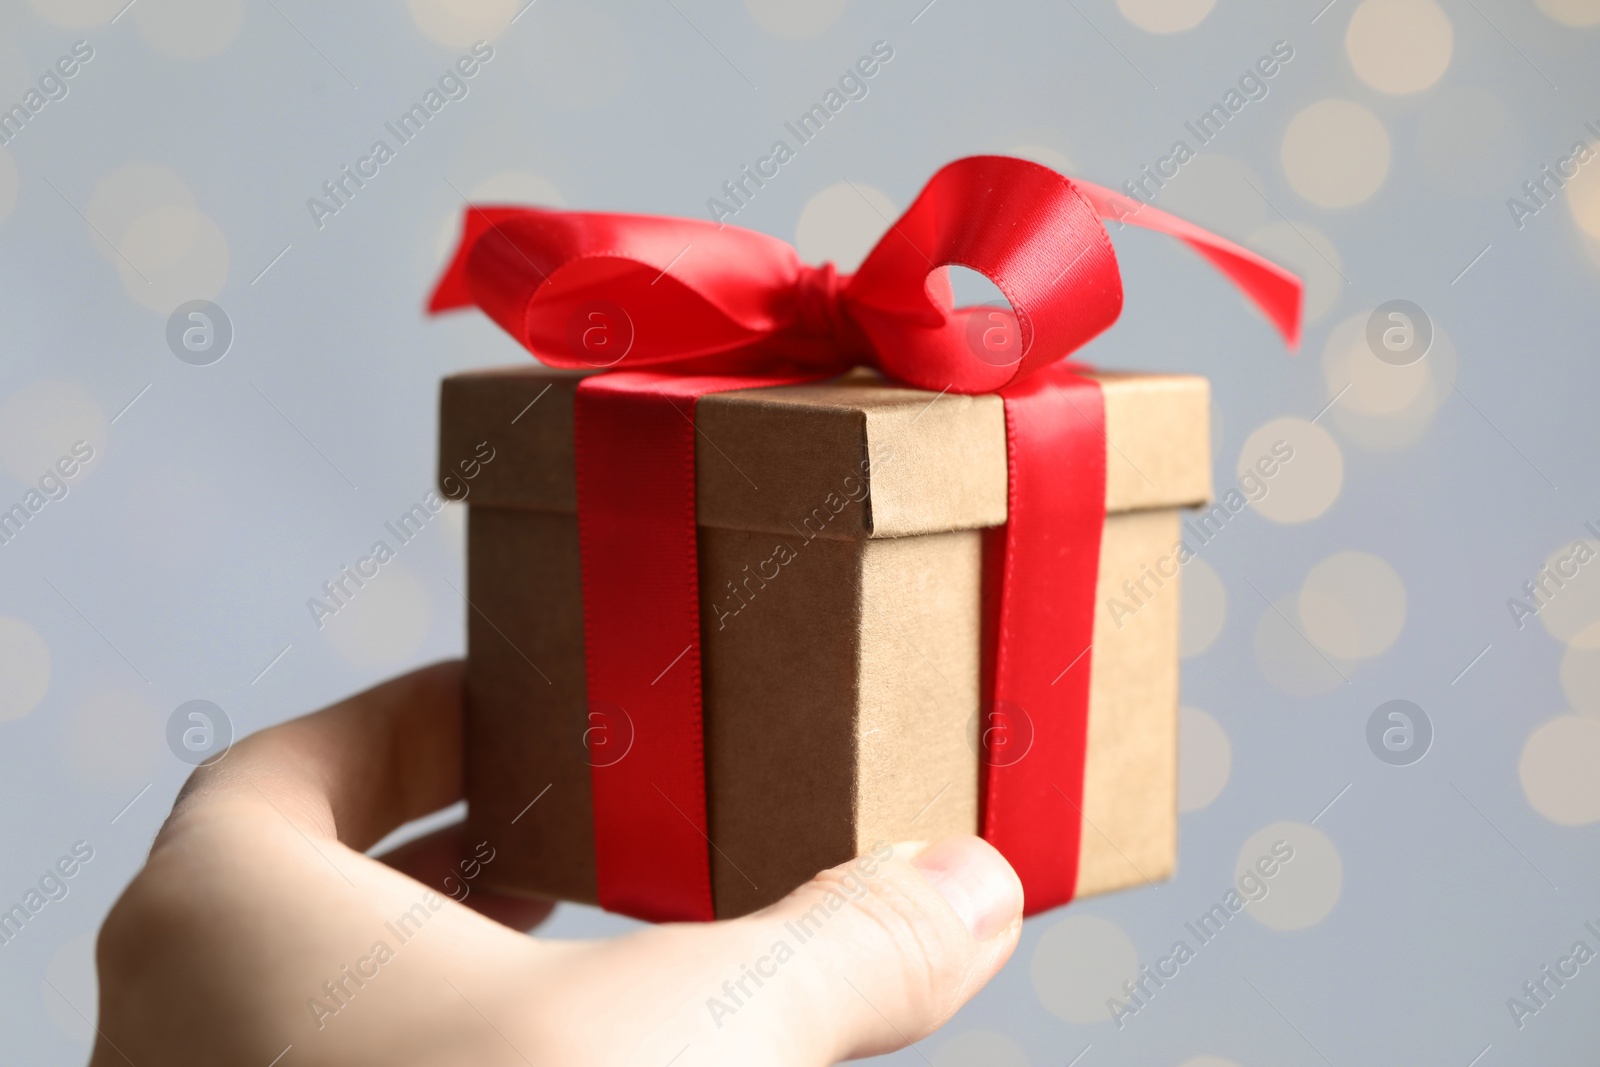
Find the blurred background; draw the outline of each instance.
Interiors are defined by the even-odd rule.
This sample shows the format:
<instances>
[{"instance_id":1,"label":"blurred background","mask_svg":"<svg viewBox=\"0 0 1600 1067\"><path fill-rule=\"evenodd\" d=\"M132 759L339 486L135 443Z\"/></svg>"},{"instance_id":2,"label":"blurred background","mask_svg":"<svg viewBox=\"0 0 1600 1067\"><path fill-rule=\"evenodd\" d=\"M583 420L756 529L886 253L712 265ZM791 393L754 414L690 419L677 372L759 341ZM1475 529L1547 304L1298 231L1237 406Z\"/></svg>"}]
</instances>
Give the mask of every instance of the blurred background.
<instances>
[{"instance_id":1,"label":"blurred background","mask_svg":"<svg viewBox=\"0 0 1600 1067\"><path fill-rule=\"evenodd\" d=\"M528 357L479 314L426 321L420 309L468 198L705 217L721 190L876 46L893 57L732 219L850 268L941 163L968 153L1009 152L1115 188L1146 177L1143 197L1293 267L1307 279L1305 344L1292 356L1218 274L1173 240L1113 226L1128 298L1122 320L1083 354L1102 366L1202 372L1214 381L1216 485L1223 491L1280 439L1295 453L1185 568L1180 863L1175 879L1031 919L1006 971L946 1028L889 1061L958 1065L1579 1064L1600 1056L1600 962L1536 1001L1523 988L1600 930L1600 491L1595 430L1600 383L1600 2L1590 0L1100 0L980 5L968 0L537 1L4 0L0 36L0 291L5 320L0 395L0 680L0 906L45 901L0 947L0 1026L10 1063L83 1063L94 1013L93 933L136 869L191 764L227 741L463 647L462 509L452 504L321 630L306 603L433 485L436 387L442 374ZM1187 931L1280 838L1296 850L1262 898L1204 944ZM1123 989L1182 939L1195 955L1139 1003ZM562 905L546 933L590 937L630 922ZM441 105L406 144L385 129L433 89ZM474 76L440 81L481 40ZM75 875L39 886L61 857L74 855ZM346 167L370 173L330 198ZM362 165L381 137L393 158Z\"/></svg>"}]
</instances>

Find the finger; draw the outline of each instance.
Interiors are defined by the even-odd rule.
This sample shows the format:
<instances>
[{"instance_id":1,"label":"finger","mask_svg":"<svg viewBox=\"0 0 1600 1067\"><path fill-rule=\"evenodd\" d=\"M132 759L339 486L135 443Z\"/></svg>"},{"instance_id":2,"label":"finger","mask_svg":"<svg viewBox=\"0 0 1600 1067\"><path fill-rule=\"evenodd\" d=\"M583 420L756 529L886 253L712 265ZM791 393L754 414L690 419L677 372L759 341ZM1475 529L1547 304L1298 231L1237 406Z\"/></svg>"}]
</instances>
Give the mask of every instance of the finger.
<instances>
[{"instance_id":1,"label":"finger","mask_svg":"<svg viewBox=\"0 0 1600 1067\"><path fill-rule=\"evenodd\" d=\"M1015 948L1021 929L1023 890L1017 876L999 852L978 837L957 836L926 846L916 842L885 847L822 874L754 918L778 940L793 939L795 952L797 994L773 999L778 1024L797 1040L809 1031L829 1044L826 1057L849 1059L885 1053L918 1041L944 1023L1000 970ZM764 969L777 970L776 958Z\"/></svg>"},{"instance_id":2,"label":"finger","mask_svg":"<svg viewBox=\"0 0 1600 1067\"><path fill-rule=\"evenodd\" d=\"M1014 950L1020 930L1023 890L1013 870L993 847L975 837L954 837L935 844L909 843L884 847L821 874L767 910L727 922L657 926L609 943L594 944L566 963L566 985L543 995L561 1001L565 1014L602 1017L626 1003L630 1027L651 1034L663 1047L696 1049L684 1062L752 1062L818 1065L884 1053L916 1042L944 1022L1001 968Z\"/></svg>"},{"instance_id":3,"label":"finger","mask_svg":"<svg viewBox=\"0 0 1600 1067\"><path fill-rule=\"evenodd\" d=\"M169 824L201 809L241 801L258 807L265 800L305 833L332 837L361 852L405 822L447 806L462 796L462 673L460 661L446 661L395 678L327 708L244 738L220 762L195 772L181 794Z\"/></svg>"},{"instance_id":4,"label":"finger","mask_svg":"<svg viewBox=\"0 0 1600 1067\"><path fill-rule=\"evenodd\" d=\"M478 843L469 840L465 823L459 822L404 844L378 857L379 861L407 875L443 896L453 899L504 925L523 931L530 930L548 917L554 905L550 901L507 896L487 891L479 886L477 879L485 863L484 857L494 855L482 851Z\"/></svg>"}]
</instances>

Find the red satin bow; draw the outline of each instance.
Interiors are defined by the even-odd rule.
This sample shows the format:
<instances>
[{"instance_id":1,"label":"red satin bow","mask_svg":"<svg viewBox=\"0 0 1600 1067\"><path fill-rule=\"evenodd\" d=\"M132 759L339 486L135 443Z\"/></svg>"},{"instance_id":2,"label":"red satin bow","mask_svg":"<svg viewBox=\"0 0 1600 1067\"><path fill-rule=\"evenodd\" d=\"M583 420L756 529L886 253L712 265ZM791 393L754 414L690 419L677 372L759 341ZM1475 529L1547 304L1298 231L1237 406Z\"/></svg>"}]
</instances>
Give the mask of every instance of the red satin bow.
<instances>
[{"instance_id":1,"label":"red satin bow","mask_svg":"<svg viewBox=\"0 0 1600 1067\"><path fill-rule=\"evenodd\" d=\"M864 362L913 387L962 393L992 392L1068 355L1116 321L1122 302L1120 274L1101 216L1164 232L1182 239L1236 282L1282 331L1291 348L1298 342L1300 283L1291 273L1230 242L1111 190L1069 180L1041 165L1009 157L969 157L944 166L850 277L804 264L790 245L767 235L701 220L504 207L469 207L460 248L430 301L431 312L476 304L548 365L577 368L616 365L634 369L671 366L673 373L834 373ZM992 308L953 309L940 267L962 265L990 277L1014 308L1023 353L1020 361L997 366L974 357L969 318ZM624 309L630 322L608 326L631 334L631 346L623 357L591 347L574 350L574 330L592 328L585 312L602 303Z\"/></svg>"},{"instance_id":2,"label":"red satin bow","mask_svg":"<svg viewBox=\"0 0 1600 1067\"><path fill-rule=\"evenodd\" d=\"M598 885L604 906L653 920L712 917L703 761L695 518L693 405L705 393L826 377L863 363L913 387L961 393L1000 392L1005 402L1010 468L1008 524L988 537L986 559L985 702L990 713L1028 719L1034 734L1026 758L1014 761L986 748L981 787L981 830L1018 868L1032 913L1071 899L1076 883L1094 596L1104 504L1105 444L1099 386L1061 361L1116 320L1122 301L1120 274L1102 218L1114 218L1181 238L1236 283L1294 345L1298 342L1300 283L1294 276L1248 251L1145 204L1016 158L971 156L943 167L851 276L804 264L790 245L759 233L698 220L501 207L469 207L460 248L429 303L432 312L475 304L548 365L614 369L579 386L576 433L589 701L628 712L636 734L628 759L592 770ZM995 282L1013 309L953 308L945 266L975 269Z\"/></svg>"}]
</instances>

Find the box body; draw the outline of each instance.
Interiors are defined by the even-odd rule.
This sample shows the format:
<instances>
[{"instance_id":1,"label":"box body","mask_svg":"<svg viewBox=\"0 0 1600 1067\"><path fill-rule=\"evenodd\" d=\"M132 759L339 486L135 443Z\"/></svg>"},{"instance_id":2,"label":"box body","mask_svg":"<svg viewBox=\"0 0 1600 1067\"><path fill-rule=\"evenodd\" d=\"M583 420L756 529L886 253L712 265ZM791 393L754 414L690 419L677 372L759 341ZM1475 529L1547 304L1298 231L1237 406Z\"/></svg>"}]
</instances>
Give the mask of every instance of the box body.
<instances>
[{"instance_id":1,"label":"box body","mask_svg":"<svg viewBox=\"0 0 1600 1067\"><path fill-rule=\"evenodd\" d=\"M719 918L743 914L776 900L819 870L844 861L878 843L975 832L978 824L982 530L1006 521L1005 417L999 397L940 395L890 386L862 373L832 383L713 394L697 404L697 476L707 796L714 907ZM606 731L600 752L624 753L629 728L587 708L572 427L577 374L528 365L458 375L445 380L441 402L441 478L487 441L497 457L469 484L467 782L471 833L496 845L498 859L483 875L499 891L594 903L596 898L587 732ZM1201 503L1210 494L1208 384L1195 376L1101 374L1108 442L1107 505L1092 648L1088 745L1077 896L1102 892L1167 876L1175 863L1179 597L1177 576L1147 577L1180 541L1178 507ZM1144 584L1135 612L1109 610L1126 580ZM1070 667L1079 650L1063 650L1061 669Z\"/></svg>"}]
</instances>

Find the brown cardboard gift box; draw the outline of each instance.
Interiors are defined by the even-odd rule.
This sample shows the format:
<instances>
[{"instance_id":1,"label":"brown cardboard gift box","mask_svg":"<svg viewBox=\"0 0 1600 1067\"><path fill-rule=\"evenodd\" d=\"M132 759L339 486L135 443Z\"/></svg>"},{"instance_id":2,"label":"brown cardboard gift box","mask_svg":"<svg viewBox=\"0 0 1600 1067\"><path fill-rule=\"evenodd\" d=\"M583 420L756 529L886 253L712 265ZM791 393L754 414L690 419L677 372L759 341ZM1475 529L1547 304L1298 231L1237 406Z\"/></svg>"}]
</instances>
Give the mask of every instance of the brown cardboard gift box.
<instances>
[{"instance_id":1,"label":"brown cardboard gift box","mask_svg":"<svg viewBox=\"0 0 1600 1067\"><path fill-rule=\"evenodd\" d=\"M978 818L981 530L1006 521L1007 483L1004 415L1000 397L943 395L892 386L860 371L836 382L711 394L697 403L697 472L706 776L714 906L719 918L742 914L778 899L812 875L885 841L924 840L976 830ZM498 858L482 875L486 889L596 903L589 760L627 745L625 725L602 722L587 709L573 438L574 394L582 374L529 364L454 375L442 383L439 475L452 496L468 490L467 789L471 834L494 843ZM1175 863L1180 509L1210 498L1208 383L1201 377L1101 372L1107 442L1106 506L1092 647L1080 663L1064 648L1061 668L1092 671L1077 896L1103 892L1169 875ZM495 453L468 484L455 468L485 441Z\"/></svg>"}]
</instances>

